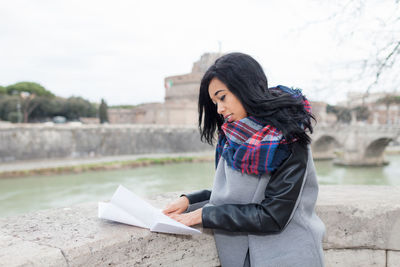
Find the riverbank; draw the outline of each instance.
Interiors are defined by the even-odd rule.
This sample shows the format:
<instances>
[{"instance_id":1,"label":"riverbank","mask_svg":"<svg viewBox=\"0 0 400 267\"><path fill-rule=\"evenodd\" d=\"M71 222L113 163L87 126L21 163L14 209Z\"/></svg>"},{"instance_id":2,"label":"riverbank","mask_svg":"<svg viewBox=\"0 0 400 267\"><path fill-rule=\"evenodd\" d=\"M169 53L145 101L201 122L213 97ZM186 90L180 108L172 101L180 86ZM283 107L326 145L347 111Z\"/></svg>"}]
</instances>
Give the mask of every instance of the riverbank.
<instances>
[{"instance_id":1,"label":"riverbank","mask_svg":"<svg viewBox=\"0 0 400 267\"><path fill-rule=\"evenodd\" d=\"M387 155L399 155L400 153L400 145L395 145L397 146L388 146L385 148L385 152L383 152Z\"/></svg>"},{"instance_id":2,"label":"riverbank","mask_svg":"<svg viewBox=\"0 0 400 267\"><path fill-rule=\"evenodd\" d=\"M80 173L90 171L102 171L122 169L127 169L155 165L185 162L199 162L214 161L214 152L208 152L188 153L152 154L115 156L107 157L72 159L60 159L41 161L24 161L9 163L0 163L0 178L4 178L23 177L37 175L47 175L71 173Z\"/></svg>"},{"instance_id":3,"label":"riverbank","mask_svg":"<svg viewBox=\"0 0 400 267\"><path fill-rule=\"evenodd\" d=\"M207 151L205 152L183 153L155 154L127 155L103 157L63 159L26 161L22 161L9 163L0 163L0 179L5 178L12 178L25 177L39 175L49 175L75 173L82 173L92 171L101 171L127 169L156 165L161 165L165 164L189 162L210 162L214 161L214 151ZM388 147L384 154L389 155L400 155L400 148L396 147L392 148ZM321 159L313 159L316 161L321 161Z\"/></svg>"}]
</instances>

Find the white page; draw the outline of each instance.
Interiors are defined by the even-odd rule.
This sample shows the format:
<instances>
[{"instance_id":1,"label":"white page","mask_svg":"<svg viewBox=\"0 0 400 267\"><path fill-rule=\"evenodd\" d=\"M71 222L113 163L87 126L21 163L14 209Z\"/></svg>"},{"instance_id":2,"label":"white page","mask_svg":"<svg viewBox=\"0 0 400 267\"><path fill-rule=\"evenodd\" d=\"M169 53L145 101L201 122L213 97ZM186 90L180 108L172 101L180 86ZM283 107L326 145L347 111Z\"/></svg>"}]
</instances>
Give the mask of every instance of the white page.
<instances>
[{"instance_id":1,"label":"white page","mask_svg":"<svg viewBox=\"0 0 400 267\"><path fill-rule=\"evenodd\" d=\"M201 231L187 226L170 218L164 214L163 214L161 210L155 208L145 201L124 187L120 185L114 194L110 202L111 203L103 203L99 202L99 206L98 217L144 228L150 228L151 231L158 232L178 234L200 234Z\"/></svg>"},{"instance_id":2,"label":"white page","mask_svg":"<svg viewBox=\"0 0 400 267\"><path fill-rule=\"evenodd\" d=\"M151 231L158 232L168 233L181 234L201 234L201 231L198 230L185 225L172 219L164 214L160 211L159 212L157 222L150 229Z\"/></svg>"},{"instance_id":3,"label":"white page","mask_svg":"<svg viewBox=\"0 0 400 267\"><path fill-rule=\"evenodd\" d=\"M134 217L118 207L110 203L99 202L98 205L98 217L100 218L114 221L127 224L144 228L146 228L146 225L138 220Z\"/></svg>"},{"instance_id":4,"label":"white page","mask_svg":"<svg viewBox=\"0 0 400 267\"><path fill-rule=\"evenodd\" d=\"M190 235L201 234L201 231L198 230L190 227L184 228L181 226L177 226L169 224L159 223L157 223L151 227L150 230L150 231L154 232L169 233L173 234Z\"/></svg>"},{"instance_id":5,"label":"white page","mask_svg":"<svg viewBox=\"0 0 400 267\"><path fill-rule=\"evenodd\" d=\"M114 194L110 202L115 205L122 209L129 214L133 215L136 219L140 221L148 228L149 228L156 222L158 210L145 201L143 200L121 185L120 185Z\"/></svg>"}]
</instances>

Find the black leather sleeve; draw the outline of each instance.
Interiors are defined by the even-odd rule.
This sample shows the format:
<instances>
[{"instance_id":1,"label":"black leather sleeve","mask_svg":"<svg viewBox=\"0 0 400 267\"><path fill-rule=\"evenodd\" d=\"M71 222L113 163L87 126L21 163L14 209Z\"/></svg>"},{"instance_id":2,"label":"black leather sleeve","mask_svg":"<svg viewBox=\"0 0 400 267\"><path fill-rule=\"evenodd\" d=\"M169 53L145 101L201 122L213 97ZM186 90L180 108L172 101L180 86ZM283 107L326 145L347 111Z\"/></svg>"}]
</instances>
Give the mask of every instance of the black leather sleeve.
<instances>
[{"instance_id":1,"label":"black leather sleeve","mask_svg":"<svg viewBox=\"0 0 400 267\"><path fill-rule=\"evenodd\" d=\"M189 202L189 204L194 204L196 203L205 201L210 199L211 191L209 190L199 190L201 191L197 191L187 194L183 194L180 196L185 196L188 198Z\"/></svg>"},{"instance_id":2,"label":"black leather sleeve","mask_svg":"<svg viewBox=\"0 0 400 267\"><path fill-rule=\"evenodd\" d=\"M204 228L209 228L220 229L233 232L276 233L281 232L288 223L295 208L296 202L301 192L305 175L308 157L308 153L307 146L294 142L291 147L291 155L283 163L272 175L266 187L265 193L265 197L260 204L256 203L244 204L228 204L204 207L202 211L202 223Z\"/></svg>"}]
</instances>

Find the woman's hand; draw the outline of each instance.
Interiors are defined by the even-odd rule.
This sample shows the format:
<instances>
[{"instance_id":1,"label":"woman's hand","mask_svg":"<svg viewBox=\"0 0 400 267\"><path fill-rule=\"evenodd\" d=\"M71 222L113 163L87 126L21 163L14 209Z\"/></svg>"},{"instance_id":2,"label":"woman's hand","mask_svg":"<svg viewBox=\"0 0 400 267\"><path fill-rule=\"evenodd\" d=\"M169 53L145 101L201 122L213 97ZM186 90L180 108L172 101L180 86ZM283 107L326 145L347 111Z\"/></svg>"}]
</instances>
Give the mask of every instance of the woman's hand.
<instances>
[{"instance_id":1,"label":"woman's hand","mask_svg":"<svg viewBox=\"0 0 400 267\"><path fill-rule=\"evenodd\" d=\"M169 214L168 216L171 218L188 226L190 226L202 223L202 208L196 210L195 211L183 214Z\"/></svg>"},{"instance_id":2,"label":"woman's hand","mask_svg":"<svg viewBox=\"0 0 400 267\"><path fill-rule=\"evenodd\" d=\"M185 196L183 196L178 199L168 204L164 210L162 211L165 215L169 216L173 214L180 214L185 211L188 207L189 205L189 201L187 197Z\"/></svg>"}]
</instances>

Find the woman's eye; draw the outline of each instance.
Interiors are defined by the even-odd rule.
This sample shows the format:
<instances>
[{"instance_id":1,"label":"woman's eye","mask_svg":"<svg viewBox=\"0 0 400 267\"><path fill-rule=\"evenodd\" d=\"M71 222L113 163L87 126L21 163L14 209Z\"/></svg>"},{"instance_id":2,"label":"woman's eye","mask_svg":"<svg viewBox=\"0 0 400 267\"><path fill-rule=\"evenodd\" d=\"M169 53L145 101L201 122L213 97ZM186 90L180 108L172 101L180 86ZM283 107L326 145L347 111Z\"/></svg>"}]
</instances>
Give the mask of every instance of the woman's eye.
<instances>
[{"instance_id":1,"label":"woman's eye","mask_svg":"<svg viewBox=\"0 0 400 267\"><path fill-rule=\"evenodd\" d=\"M222 101L224 101L225 97L225 95L224 95L219 99Z\"/></svg>"}]
</instances>

